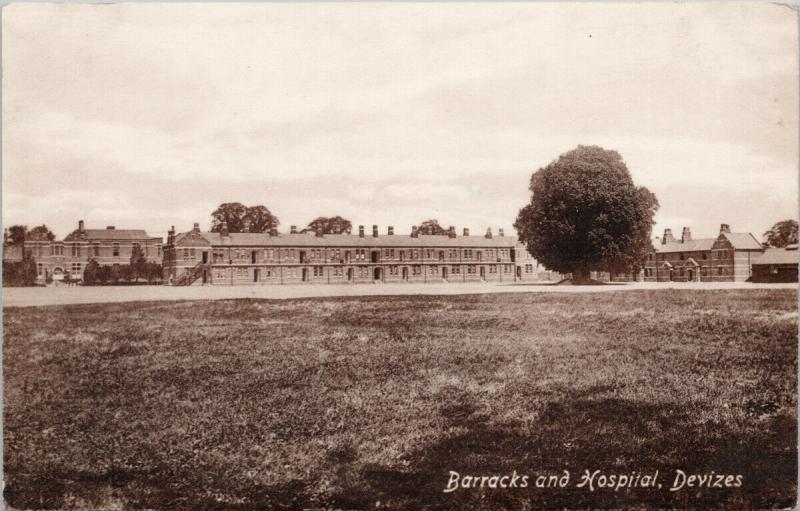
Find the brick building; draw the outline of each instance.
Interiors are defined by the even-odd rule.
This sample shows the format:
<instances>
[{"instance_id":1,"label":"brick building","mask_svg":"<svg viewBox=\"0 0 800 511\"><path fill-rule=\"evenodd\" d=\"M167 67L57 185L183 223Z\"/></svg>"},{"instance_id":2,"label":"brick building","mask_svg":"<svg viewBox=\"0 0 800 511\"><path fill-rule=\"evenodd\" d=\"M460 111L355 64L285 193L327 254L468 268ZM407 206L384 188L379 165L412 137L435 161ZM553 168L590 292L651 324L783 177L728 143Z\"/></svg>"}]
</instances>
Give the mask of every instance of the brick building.
<instances>
[{"instance_id":1,"label":"brick building","mask_svg":"<svg viewBox=\"0 0 800 511\"><path fill-rule=\"evenodd\" d=\"M489 230L483 235L471 236L466 228L459 237L451 226L447 235L421 235L414 226L410 235L395 234L391 226L384 235L374 225L370 236L360 225L358 234L332 234L298 233L293 225L289 234L267 233L227 233L224 228L222 232L201 232L197 223L191 231L178 234L171 228L164 250L164 278L176 285L199 283L219 285L243 285L315 283L452 282L471 282L488 281L507 282L537 280L537 263L514 237L505 237L502 228L496 236Z\"/></svg>"},{"instance_id":2,"label":"brick building","mask_svg":"<svg viewBox=\"0 0 800 511\"><path fill-rule=\"evenodd\" d=\"M728 224L722 224L718 236L714 238L693 239L689 228L684 226L680 240L674 238L670 229L665 229L663 238L656 238L652 252L648 255L644 272L644 280L650 282L678 281L683 282L692 281L699 282L746 281L751 277L753 264L763 255L764 248L751 233L732 233Z\"/></svg>"},{"instance_id":3,"label":"brick building","mask_svg":"<svg viewBox=\"0 0 800 511\"><path fill-rule=\"evenodd\" d=\"M142 229L117 229L113 226L109 226L104 229L86 229L82 219L78 224L78 228L66 236L62 241L42 239L26 239L24 243L24 251L35 259L37 267L37 280L45 281L49 278L60 281L68 274L75 278L81 278L86 264L93 259L101 265L117 265L129 264L134 246L139 245L148 261L161 263L163 238L150 236ZM12 261L21 259L23 246L4 243L4 260Z\"/></svg>"}]
</instances>

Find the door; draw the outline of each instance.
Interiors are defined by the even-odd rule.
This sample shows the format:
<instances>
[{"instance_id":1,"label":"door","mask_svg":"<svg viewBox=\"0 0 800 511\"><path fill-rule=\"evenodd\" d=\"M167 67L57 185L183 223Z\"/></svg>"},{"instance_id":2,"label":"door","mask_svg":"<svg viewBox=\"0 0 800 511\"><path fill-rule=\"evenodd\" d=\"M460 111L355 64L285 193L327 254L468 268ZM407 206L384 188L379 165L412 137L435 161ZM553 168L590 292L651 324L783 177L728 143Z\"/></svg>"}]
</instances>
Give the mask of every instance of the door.
<instances>
[{"instance_id":1,"label":"door","mask_svg":"<svg viewBox=\"0 0 800 511\"><path fill-rule=\"evenodd\" d=\"M516 269L516 277L520 279L521 279L522 274L521 269L521 267L517 266Z\"/></svg>"},{"instance_id":2,"label":"door","mask_svg":"<svg viewBox=\"0 0 800 511\"><path fill-rule=\"evenodd\" d=\"M481 266L480 267L480 272L479 270L480 278L483 280L485 280L485 267Z\"/></svg>"},{"instance_id":3,"label":"door","mask_svg":"<svg viewBox=\"0 0 800 511\"><path fill-rule=\"evenodd\" d=\"M309 280L309 272L308 268L303 268L302 271L302 281L304 282L308 282ZM304 252L301 252L301 254L304 254Z\"/></svg>"},{"instance_id":4,"label":"door","mask_svg":"<svg viewBox=\"0 0 800 511\"><path fill-rule=\"evenodd\" d=\"M353 279L353 272L354 272L353 268L348 268L347 271L347 279L348 281L352 281Z\"/></svg>"},{"instance_id":5,"label":"door","mask_svg":"<svg viewBox=\"0 0 800 511\"><path fill-rule=\"evenodd\" d=\"M375 268L373 272L373 279L376 280L376 281L381 279L381 272L380 268Z\"/></svg>"},{"instance_id":6,"label":"door","mask_svg":"<svg viewBox=\"0 0 800 511\"><path fill-rule=\"evenodd\" d=\"M254 273L253 282L257 282L259 281L260 271L257 267L255 270L254 268Z\"/></svg>"},{"instance_id":7,"label":"door","mask_svg":"<svg viewBox=\"0 0 800 511\"><path fill-rule=\"evenodd\" d=\"M403 267L402 270L402 279L404 280L408 280L408 269L407 267Z\"/></svg>"},{"instance_id":8,"label":"door","mask_svg":"<svg viewBox=\"0 0 800 511\"><path fill-rule=\"evenodd\" d=\"M695 280L694 277L694 270L690 269L689 271L688 269L688 280L689 282L693 282Z\"/></svg>"},{"instance_id":9,"label":"door","mask_svg":"<svg viewBox=\"0 0 800 511\"><path fill-rule=\"evenodd\" d=\"M447 267L442 267L442 279L447 280L448 278L448 271Z\"/></svg>"},{"instance_id":10,"label":"door","mask_svg":"<svg viewBox=\"0 0 800 511\"><path fill-rule=\"evenodd\" d=\"M203 251L202 254L202 262L203 264L207 264L208 262L208 253L207 251Z\"/></svg>"}]
</instances>

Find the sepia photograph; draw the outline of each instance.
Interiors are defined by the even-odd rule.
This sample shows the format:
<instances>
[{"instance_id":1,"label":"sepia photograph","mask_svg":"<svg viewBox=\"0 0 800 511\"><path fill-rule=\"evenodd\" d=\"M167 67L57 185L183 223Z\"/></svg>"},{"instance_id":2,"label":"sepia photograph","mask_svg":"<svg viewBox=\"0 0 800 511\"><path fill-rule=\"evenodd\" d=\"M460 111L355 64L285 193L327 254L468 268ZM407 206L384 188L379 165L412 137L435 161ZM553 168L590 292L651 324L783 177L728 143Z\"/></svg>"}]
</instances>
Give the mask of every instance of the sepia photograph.
<instances>
[{"instance_id":1,"label":"sepia photograph","mask_svg":"<svg viewBox=\"0 0 800 511\"><path fill-rule=\"evenodd\" d=\"M754 2L276 2L240 3L8 3L2 10L2 506L24 510L603 510L790 509L798 506L798 294L799 68L797 4Z\"/></svg>"}]
</instances>

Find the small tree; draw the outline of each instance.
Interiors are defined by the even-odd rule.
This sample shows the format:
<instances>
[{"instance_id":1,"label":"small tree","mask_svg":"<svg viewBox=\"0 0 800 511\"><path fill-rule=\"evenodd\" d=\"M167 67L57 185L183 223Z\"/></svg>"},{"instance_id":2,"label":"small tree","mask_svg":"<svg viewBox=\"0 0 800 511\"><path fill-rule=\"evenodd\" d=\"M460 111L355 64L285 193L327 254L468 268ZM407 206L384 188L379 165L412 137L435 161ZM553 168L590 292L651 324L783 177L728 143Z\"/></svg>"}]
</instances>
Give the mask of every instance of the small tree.
<instances>
[{"instance_id":1,"label":"small tree","mask_svg":"<svg viewBox=\"0 0 800 511\"><path fill-rule=\"evenodd\" d=\"M417 230L418 234L427 235L444 235L448 234L448 231L442 227L436 219L430 219L425 221L420 224Z\"/></svg>"},{"instance_id":2,"label":"small tree","mask_svg":"<svg viewBox=\"0 0 800 511\"><path fill-rule=\"evenodd\" d=\"M97 273L97 280L102 284L108 283L111 279L111 267L106 265L102 265L104 266L99 266Z\"/></svg>"},{"instance_id":3,"label":"small tree","mask_svg":"<svg viewBox=\"0 0 800 511\"><path fill-rule=\"evenodd\" d=\"M118 283L121 276L121 272L120 265L116 264L114 264L113 266L112 264L109 274L109 281L113 283L113 284L117 284Z\"/></svg>"},{"instance_id":4,"label":"small tree","mask_svg":"<svg viewBox=\"0 0 800 511\"><path fill-rule=\"evenodd\" d=\"M352 223L340 216L335 216L333 217L319 217L310 222L306 228L300 232L312 232L326 234L341 234L352 231Z\"/></svg>"},{"instance_id":5,"label":"small tree","mask_svg":"<svg viewBox=\"0 0 800 511\"><path fill-rule=\"evenodd\" d=\"M778 222L772 226L772 228L763 234L765 242L768 246L781 248L791 244L798 244L798 221L791 219Z\"/></svg>"},{"instance_id":6,"label":"small tree","mask_svg":"<svg viewBox=\"0 0 800 511\"><path fill-rule=\"evenodd\" d=\"M100 267L96 260L91 259L84 269L83 276L83 284L89 286L93 286L97 284Z\"/></svg>"},{"instance_id":7,"label":"small tree","mask_svg":"<svg viewBox=\"0 0 800 511\"><path fill-rule=\"evenodd\" d=\"M530 203L521 209L514 225L521 240L533 256L548 269L564 273L572 273L576 283L588 281L591 270L608 271L632 271L642 265L649 247L654 215L659 205L655 196L645 188L635 186L620 153L595 146L579 146L531 175L530 187L532 194Z\"/></svg>"},{"instance_id":8,"label":"small tree","mask_svg":"<svg viewBox=\"0 0 800 511\"><path fill-rule=\"evenodd\" d=\"M133 278L137 280L141 277L145 277L145 271L147 263L147 260L143 251L139 245L134 245L130 260L130 268Z\"/></svg>"}]
</instances>

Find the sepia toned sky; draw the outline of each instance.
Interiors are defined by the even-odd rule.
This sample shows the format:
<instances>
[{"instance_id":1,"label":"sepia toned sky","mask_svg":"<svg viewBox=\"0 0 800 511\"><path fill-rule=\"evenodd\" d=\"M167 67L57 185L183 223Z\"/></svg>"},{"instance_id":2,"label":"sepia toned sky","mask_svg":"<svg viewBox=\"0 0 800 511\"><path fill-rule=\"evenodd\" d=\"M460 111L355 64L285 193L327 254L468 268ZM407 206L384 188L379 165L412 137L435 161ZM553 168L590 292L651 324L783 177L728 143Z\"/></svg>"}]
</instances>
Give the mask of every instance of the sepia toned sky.
<instances>
[{"instance_id":1,"label":"sepia toned sky","mask_svg":"<svg viewBox=\"0 0 800 511\"><path fill-rule=\"evenodd\" d=\"M654 234L690 225L694 237L716 236L720 222L759 235L776 221L798 215L798 47L796 11L789 7L763 3L634 4L276 3L224 5L203 4L11 5L3 8L3 223L48 224L60 239L85 218L88 227L146 228L152 235L164 235L170 224L187 231L196 220L207 229L214 206L229 201L266 205L280 218L282 230L306 224L318 215L342 215L357 224L392 226L401 234L428 217L482 234L488 226L510 230L518 210L529 200L529 175L578 144L595 144L621 152L636 183L652 189L661 203Z\"/></svg>"}]
</instances>

